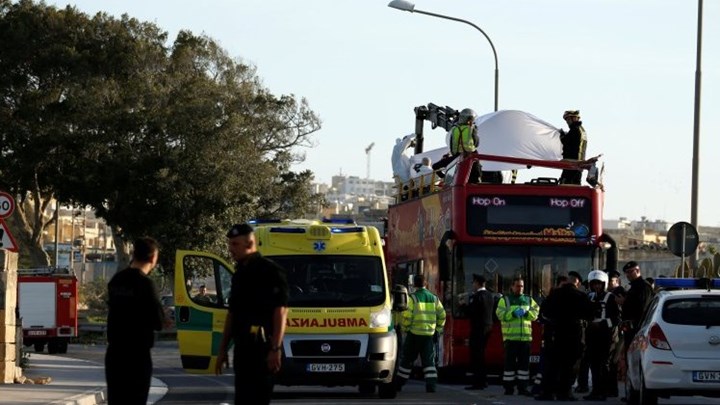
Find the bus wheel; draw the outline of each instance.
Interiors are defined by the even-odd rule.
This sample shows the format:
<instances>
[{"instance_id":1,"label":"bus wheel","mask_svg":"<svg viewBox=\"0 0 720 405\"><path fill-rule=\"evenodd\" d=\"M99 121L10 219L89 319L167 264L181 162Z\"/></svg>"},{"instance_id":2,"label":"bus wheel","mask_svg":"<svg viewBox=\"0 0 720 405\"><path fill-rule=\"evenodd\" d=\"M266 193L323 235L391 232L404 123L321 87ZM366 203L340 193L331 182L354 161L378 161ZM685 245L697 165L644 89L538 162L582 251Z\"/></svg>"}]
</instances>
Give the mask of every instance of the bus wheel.
<instances>
[{"instance_id":1,"label":"bus wheel","mask_svg":"<svg viewBox=\"0 0 720 405\"><path fill-rule=\"evenodd\" d=\"M35 352L40 353L41 353L44 351L45 343L43 342L37 342L39 343L34 343L34 348Z\"/></svg>"},{"instance_id":2,"label":"bus wheel","mask_svg":"<svg viewBox=\"0 0 720 405\"><path fill-rule=\"evenodd\" d=\"M370 395L375 393L375 386L374 384L366 383L362 383L358 385L358 390L360 394L366 395Z\"/></svg>"},{"instance_id":3,"label":"bus wheel","mask_svg":"<svg viewBox=\"0 0 720 405\"><path fill-rule=\"evenodd\" d=\"M380 383L378 386L378 394L381 399L394 399L397 395L397 391L394 382L390 382L388 383Z\"/></svg>"}]
</instances>

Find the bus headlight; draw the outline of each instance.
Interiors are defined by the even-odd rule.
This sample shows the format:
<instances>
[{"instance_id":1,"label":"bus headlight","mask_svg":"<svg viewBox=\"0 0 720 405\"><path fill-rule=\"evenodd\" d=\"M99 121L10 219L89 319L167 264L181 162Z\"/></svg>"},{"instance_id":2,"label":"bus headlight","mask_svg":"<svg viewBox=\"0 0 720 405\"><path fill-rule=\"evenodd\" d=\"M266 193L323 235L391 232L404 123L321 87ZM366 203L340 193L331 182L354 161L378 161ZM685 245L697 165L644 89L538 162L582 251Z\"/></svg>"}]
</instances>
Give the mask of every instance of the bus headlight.
<instances>
[{"instance_id":1,"label":"bus headlight","mask_svg":"<svg viewBox=\"0 0 720 405\"><path fill-rule=\"evenodd\" d=\"M389 327L391 320L391 314L390 309L386 307L379 311L370 313L370 328L378 328Z\"/></svg>"}]
</instances>

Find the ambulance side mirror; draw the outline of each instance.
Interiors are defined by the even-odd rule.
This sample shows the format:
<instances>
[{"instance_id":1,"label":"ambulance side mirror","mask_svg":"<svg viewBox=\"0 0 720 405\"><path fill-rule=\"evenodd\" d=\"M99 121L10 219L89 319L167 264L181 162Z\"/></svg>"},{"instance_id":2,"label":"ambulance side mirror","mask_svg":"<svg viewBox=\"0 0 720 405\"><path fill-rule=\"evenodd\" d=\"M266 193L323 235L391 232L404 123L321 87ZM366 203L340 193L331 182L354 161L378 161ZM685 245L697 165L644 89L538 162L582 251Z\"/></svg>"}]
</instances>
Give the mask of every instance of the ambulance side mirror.
<instances>
[{"instance_id":1,"label":"ambulance side mirror","mask_svg":"<svg viewBox=\"0 0 720 405\"><path fill-rule=\"evenodd\" d=\"M393 290L393 306L392 310L398 312L402 312L407 310L408 304L408 293L406 289L397 289L397 288Z\"/></svg>"}]
</instances>

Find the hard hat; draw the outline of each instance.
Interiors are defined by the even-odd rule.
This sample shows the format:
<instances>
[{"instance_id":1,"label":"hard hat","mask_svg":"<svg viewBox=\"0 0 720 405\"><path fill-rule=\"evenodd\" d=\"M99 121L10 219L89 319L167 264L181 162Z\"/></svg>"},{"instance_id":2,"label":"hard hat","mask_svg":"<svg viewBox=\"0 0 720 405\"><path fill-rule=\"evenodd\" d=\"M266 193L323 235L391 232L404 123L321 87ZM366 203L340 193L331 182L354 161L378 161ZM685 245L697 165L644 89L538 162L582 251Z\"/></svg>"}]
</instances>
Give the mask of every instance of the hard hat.
<instances>
[{"instance_id":1,"label":"hard hat","mask_svg":"<svg viewBox=\"0 0 720 405\"><path fill-rule=\"evenodd\" d=\"M473 110L469 108L464 108L459 114L458 120L460 125L467 124L469 120L470 121L474 121L476 119L477 115L474 110Z\"/></svg>"},{"instance_id":2,"label":"hard hat","mask_svg":"<svg viewBox=\"0 0 720 405\"><path fill-rule=\"evenodd\" d=\"M606 285L607 286L609 279L607 273L601 270L592 270L588 275L588 282L596 281L600 281Z\"/></svg>"}]
</instances>

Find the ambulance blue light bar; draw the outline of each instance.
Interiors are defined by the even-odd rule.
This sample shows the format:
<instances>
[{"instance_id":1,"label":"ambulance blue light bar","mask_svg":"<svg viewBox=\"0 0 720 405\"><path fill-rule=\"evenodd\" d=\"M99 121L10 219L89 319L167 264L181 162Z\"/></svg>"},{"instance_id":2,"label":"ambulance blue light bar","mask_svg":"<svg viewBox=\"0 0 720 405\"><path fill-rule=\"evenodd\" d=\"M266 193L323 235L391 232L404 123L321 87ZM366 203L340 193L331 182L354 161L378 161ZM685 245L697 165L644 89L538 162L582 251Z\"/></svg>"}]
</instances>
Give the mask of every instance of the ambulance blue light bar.
<instances>
[{"instance_id":1,"label":"ambulance blue light bar","mask_svg":"<svg viewBox=\"0 0 720 405\"><path fill-rule=\"evenodd\" d=\"M334 224L343 224L354 225L355 223L354 219L350 218L323 218L321 223Z\"/></svg>"},{"instance_id":2,"label":"ambulance blue light bar","mask_svg":"<svg viewBox=\"0 0 720 405\"><path fill-rule=\"evenodd\" d=\"M253 219L246 222L250 225L254 226L263 224L278 223L284 222L280 219Z\"/></svg>"},{"instance_id":3,"label":"ambulance blue light bar","mask_svg":"<svg viewBox=\"0 0 720 405\"><path fill-rule=\"evenodd\" d=\"M720 288L720 279L694 278L658 278L654 280L657 287L672 288L706 289L711 288Z\"/></svg>"},{"instance_id":4,"label":"ambulance blue light bar","mask_svg":"<svg viewBox=\"0 0 720 405\"><path fill-rule=\"evenodd\" d=\"M362 227L358 227L338 228L334 227L330 229L332 233L359 233L364 232L364 228Z\"/></svg>"}]
</instances>

